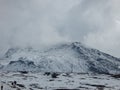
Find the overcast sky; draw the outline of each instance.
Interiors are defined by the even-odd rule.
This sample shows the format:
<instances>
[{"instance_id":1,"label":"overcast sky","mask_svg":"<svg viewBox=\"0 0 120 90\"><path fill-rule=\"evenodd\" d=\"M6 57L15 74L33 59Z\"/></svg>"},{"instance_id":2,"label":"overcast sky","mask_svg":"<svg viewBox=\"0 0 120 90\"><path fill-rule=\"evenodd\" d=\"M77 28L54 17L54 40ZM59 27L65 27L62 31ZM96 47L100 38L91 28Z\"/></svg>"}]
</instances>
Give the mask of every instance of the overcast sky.
<instances>
[{"instance_id":1,"label":"overcast sky","mask_svg":"<svg viewBox=\"0 0 120 90\"><path fill-rule=\"evenodd\" d=\"M119 50L120 44L120 0L0 0L0 56L2 56L7 49L11 47L17 47L15 46L24 47L30 46L35 47L41 47L45 45L49 45L61 42L74 41L79 41L84 43L91 47L96 48L105 52L111 54L115 56L120 57L120 48Z\"/></svg>"}]
</instances>

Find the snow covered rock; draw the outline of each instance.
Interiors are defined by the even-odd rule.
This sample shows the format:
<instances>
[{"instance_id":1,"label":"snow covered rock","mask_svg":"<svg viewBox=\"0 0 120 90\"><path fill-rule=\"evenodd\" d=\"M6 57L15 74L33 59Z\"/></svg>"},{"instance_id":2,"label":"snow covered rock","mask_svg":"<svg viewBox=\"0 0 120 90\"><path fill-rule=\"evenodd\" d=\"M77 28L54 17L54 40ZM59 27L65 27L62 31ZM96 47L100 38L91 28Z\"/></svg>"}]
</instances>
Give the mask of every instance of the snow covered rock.
<instances>
[{"instance_id":1,"label":"snow covered rock","mask_svg":"<svg viewBox=\"0 0 120 90\"><path fill-rule=\"evenodd\" d=\"M120 67L119 69L120 63L120 59L119 59L108 54L107 54L95 49L89 48L79 42L75 42L73 43L68 43L56 45L46 50L42 51L31 49L30 50L26 49L20 49L20 48L16 50L12 49L13 50L8 52L7 51L7 56L10 56L7 58L10 62L11 61L7 66L6 64L6 68L10 69L12 71L24 70L24 69L29 71L34 70L46 72L72 72L89 73L120 73ZM18 59L22 57L26 57L28 59L23 61ZM29 63L33 63L30 65L29 67ZM10 54L8 53L10 52ZM23 67L25 68L22 68Z\"/></svg>"},{"instance_id":2,"label":"snow covered rock","mask_svg":"<svg viewBox=\"0 0 120 90\"><path fill-rule=\"evenodd\" d=\"M21 58L23 57L19 58L19 60L15 61L10 61L10 63L2 69L5 71L5 70L8 71L35 71L36 67L36 66L33 61L30 61L25 58Z\"/></svg>"}]
</instances>

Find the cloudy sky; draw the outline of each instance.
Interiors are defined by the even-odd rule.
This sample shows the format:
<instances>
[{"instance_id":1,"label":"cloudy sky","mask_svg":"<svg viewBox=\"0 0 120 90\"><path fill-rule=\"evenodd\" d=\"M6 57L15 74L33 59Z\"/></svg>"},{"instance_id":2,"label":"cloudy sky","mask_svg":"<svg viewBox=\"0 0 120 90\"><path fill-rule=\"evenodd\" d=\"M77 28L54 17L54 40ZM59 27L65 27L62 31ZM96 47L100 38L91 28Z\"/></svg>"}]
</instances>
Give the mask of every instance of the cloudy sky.
<instances>
[{"instance_id":1,"label":"cloudy sky","mask_svg":"<svg viewBox=\"0 0 120 90\"><path fill-rule=\"evenodd\" d=\"M120 4L120 0L0 0L0 56L2 56L7 49L11 47L17 47L15 46L24 47L30 46L35 47L41 47L45 45L50 45L61 42L75 41L79 41L84 43L91 47L96 48L105 52L111 54L115 56L120 57L120 48L119 50L120 44L120 10L119 12Z\"/></svg>"}]
</instances>

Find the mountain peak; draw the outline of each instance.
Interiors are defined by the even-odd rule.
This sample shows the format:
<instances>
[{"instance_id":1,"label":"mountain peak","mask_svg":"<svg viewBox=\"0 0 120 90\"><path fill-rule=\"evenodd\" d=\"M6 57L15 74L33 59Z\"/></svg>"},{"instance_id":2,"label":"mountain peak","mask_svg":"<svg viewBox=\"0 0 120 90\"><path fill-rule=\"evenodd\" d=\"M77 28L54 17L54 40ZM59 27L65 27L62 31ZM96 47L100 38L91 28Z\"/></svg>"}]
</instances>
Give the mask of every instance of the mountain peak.
<instances>
[{"instance_id":1,"label":"mountain peak","mask_svg":"<svg viewBox=\"0 0 120 90\"><path fill-rule=\"evenodd\" d=\"M7 58L10 62L7 66L4 67L10 66L9 67L12 65L13 68L13 64L11 64L11 62L13 63L12 61L16 62L14 65L21 62L25 62L23 63L30 61L34 62L33 66L40 69L35 69L37 70L47 72L78 72L87 73L91 72L100 73L120 73L120 59L119 59L108 54L102 52L96 49L89 48L82 44L83 43L78 42L75 42L71 43L66 43L57 45L50 48L44 51L41 51L41 52L38 50L35 51L32 47L32 49L17 49L19 48L15 49L9 49L11 50L7 52L8 57ZM27 62L25 65L28 66ZM10 70L9 68L8 70ZM21 70L23 70L22 68ZM7 68L6 69L7 71ZM27 68L26 69L27 71Z\"/></svg>"}]
</instances>

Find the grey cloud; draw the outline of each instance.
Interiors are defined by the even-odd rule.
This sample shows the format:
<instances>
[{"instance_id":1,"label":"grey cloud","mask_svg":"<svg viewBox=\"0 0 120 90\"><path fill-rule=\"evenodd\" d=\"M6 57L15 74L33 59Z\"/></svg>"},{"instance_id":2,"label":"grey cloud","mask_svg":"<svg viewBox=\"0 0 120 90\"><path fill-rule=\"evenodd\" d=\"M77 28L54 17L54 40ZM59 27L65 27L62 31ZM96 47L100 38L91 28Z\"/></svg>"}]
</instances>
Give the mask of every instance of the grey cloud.
<instances>
[{"instance_id":1,"label":"grey cloud","mask_svg":"<svg viewBox=\"0 0 120 90\"><path fill-rule=\"evenodd\" d=\"M22 47L32 46L33 47L41 47L47 45L49 45L61 42L72 41L80 41L94 48L96 48L116 56L120 56L118 48L119 48L120 42L119 43L120 35L119 25L120 23L120 14L119 10L120 6L119 7L120 1L118 0L0 0L0 52L1 56L2 55L4 51L11 47L19 46Z\"/></svg>"},{"instance_id":2,"label":"grey cloud","mask_svg":"<svg viewBox=\"0 0 120 90\"><path fill-rule=\"evenodd\" d=\"M18 46L23 47L27 47L28 45L34 47L39 47L45 45L49 45L65 41L69 41L68 37L65 34L65 36L59 33L59 29L58 28L62 23L66 14L69 10L73 6L79 1L77 0L74 3L74 0L43 0L45 1L41 0L0 0L0 44L1 55L5 49L7 49L11 47L15 47Z\"/></svg>"},{"instance_id":3,"label":"grey cloud","mask_svg":"<svg viewBox=\"0 0 120 90\"><path fill-rule=\"evenodd\" d=\"M73 40L74 39L78 39L78 37L80 37L79 39L83 40L83 37L90 32L95 32L100 30L101 31L109 26L110 26L111 18L112 18L111 13L111 2L110 2L107 0L83 0L81 3L74 7L73 7L69 13L69 15L67 19L67 25L65 27L65 31L69 32L69 31L73 33L69 33Z\"/></svg>"}]
</instances>

